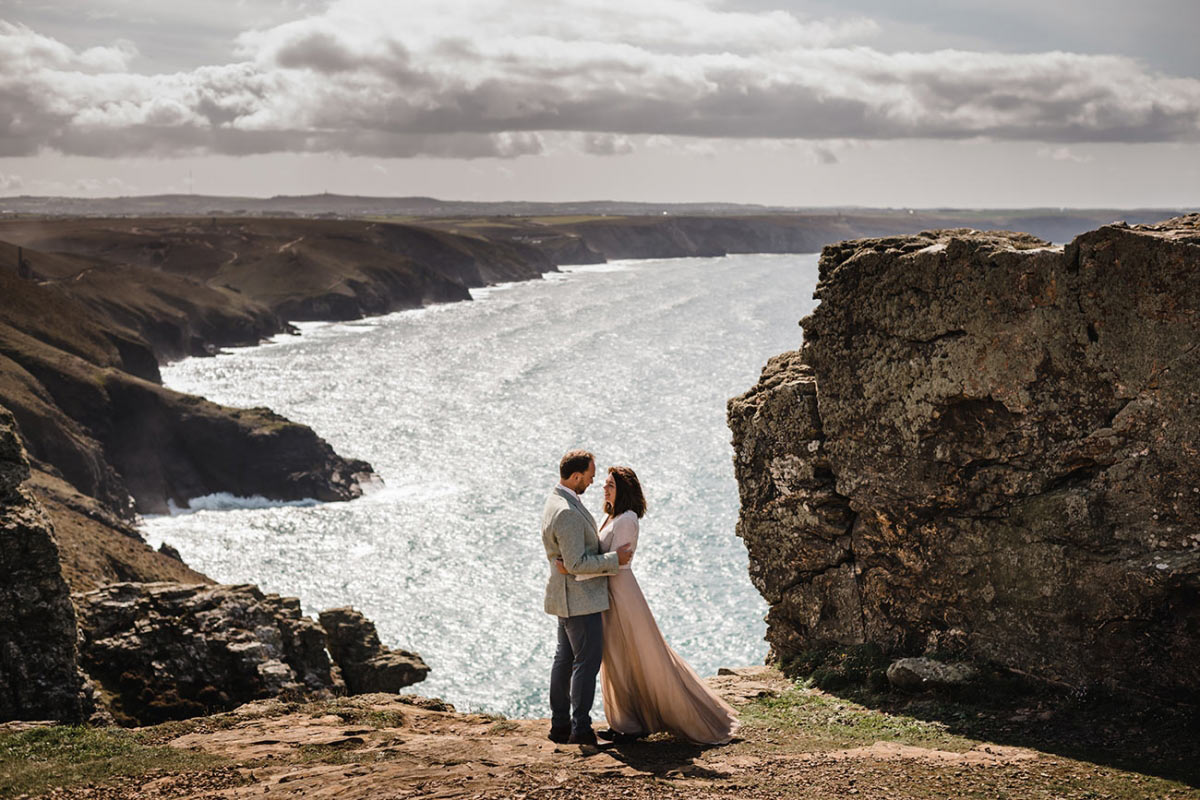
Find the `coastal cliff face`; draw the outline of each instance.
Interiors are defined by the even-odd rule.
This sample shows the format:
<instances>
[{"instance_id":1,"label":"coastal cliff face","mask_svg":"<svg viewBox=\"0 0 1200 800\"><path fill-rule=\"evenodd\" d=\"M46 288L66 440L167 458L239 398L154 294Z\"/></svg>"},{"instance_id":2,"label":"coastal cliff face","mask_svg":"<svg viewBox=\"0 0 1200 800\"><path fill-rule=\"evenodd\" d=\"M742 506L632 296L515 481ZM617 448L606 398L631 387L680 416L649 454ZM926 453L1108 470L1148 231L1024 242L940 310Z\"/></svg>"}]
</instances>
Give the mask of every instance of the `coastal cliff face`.
<instances>
[{"instance_id":1,"label":"coastal cliff face","mask_svg":"<svg viewBox=\"0 0 1200 800\"><path fill-rule=\"evenodd\" d=\"M282 500L313 498L322 501L345 501L362 495L361 484L374 475L368 463L341 457L308 427L288 420L266 408L234 409L111 372L103 387L111 412L111 431L103 439L106 456L118 470L142 513L166 513L171 502L185 508L191 498L222 492L245 496L255 495Z\"/></svg>"},{"instance_id":2,"label":"coastal cliff face","mask_svg":"<svg viewBox=\"0 0 1200 800\"><path fill-rule=\"evenodd\" d=\"M73 277L68 293L136 328L144 337L155 339L160 359L195 354L196 347L252 344L295 320L349 320L439 302L470 299L468 288L499 282L535 278L556 267L539 249L521 241L490 240L473 233L361 220L165 218L144 219L82 219L0 222L0 251L0 265L15 263L15 245L23 246L34 272L50 278ZM153 321L185 319L187 323L159 332ZM156 294L164 296L157 306L149 300ZM76 274L87 284L74 286Z\"/></svg>"},{"instance_id":3,"label":"coastal cliff face","mask_svg":"<svg viewBox=\"0 0 1200 800\"><path fill-rule=\"evenodd\" d=\"M578 237L590 251L609 259L698 257L722 256L731 253L791 253L814 252L832 241L869 232L890 232L912 224L903 220L861 220L847 221L834 216L796 216L763 217L674 217L600 218L554 226Z\"/></svg>"},{"instance_id":4,"label":"coastal cliff face","mask_svg":"<svg viewBox=\"0 0 1200 800\"><path fill-rule=\"evenodd\" d=\"M738 529L749 550L752 580L770 604L768 637L774 657L783 659L825 644L876 643L892 655L947 654L989 661L1076 687L1100 685L1173 697L1198 697L1200 668L1200 215L1151 226L1107 225L1057 249L1027 235L955 230L841 243L823 250L815 313L804 320L805 346L768 362L758 385L728 405L742 506Z\"/></svg>"},{"instance_id":5,"label":"coastal cliff face","mask_svg":"<svg viewBox=\"0 0 1200 800\"><path fill-rule=\"evenodd\" d=\"M165 512L171 502L184 507L191 498L219 492L283 499L345 500L360 495L359 479L370 474L369 464L341 458L307 427L294 424L264 409L230 409L161 387L157 364L169 358L210 353L227 344L252 344L287 327L271 310L227 288L206 286L190 278L142 267L87 261L83 257L24 249L21 258L39 277L31 281L0 267L0 401L12 411L34 469L27 489L38 499L58 530L64 574L76 591L119 580L208 580L180 563L148 549L132 524L135 513ZM15 255L15 248L0 244L0 255Z\"/></svg>"},{"instance_id":6,"label":"coastal cliff face","mask_svg":"<svg viewBox=\"0 0 1200 800\"><path fill-rule=\"evenodd\" d=\"M86 689L86 679L77 667L76 622L67 585L60 570L57 543L50 523L34 501L19 487L29 477L29 468L10 413L0 407L0 720L25 719L81 722L91 714L91 694Z\"/></svg>"}]
</instances>

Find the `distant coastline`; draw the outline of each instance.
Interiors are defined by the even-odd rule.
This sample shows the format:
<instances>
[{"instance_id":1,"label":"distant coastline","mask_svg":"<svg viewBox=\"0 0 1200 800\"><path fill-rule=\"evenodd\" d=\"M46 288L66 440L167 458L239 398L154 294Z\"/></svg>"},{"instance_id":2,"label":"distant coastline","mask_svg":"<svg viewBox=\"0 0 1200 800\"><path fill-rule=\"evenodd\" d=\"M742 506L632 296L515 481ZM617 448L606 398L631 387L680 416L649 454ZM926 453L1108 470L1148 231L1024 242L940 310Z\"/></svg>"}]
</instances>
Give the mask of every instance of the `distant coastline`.
<instances>
[{"instance_id":1,"label":"distant coastline","mask_svg":"<svg viewBox=\"0 0 1200 800\"><path fill-rule=\"evenodd\" d=\"M370 475L370 465L344 460L310 430L264 410L229 409L162 388L158 364L235 345L252 345L290 329L291 322L350 319L468 298L472 288L539 277L562 266L621 259L717 256L733 253L812 253L835 241L945 227L1017 227L1059 241L1119 214L1135 222L1144 212L845 211L830 209L801 213L767 213L777 209L720 205L570 204L459 204L427 199L346 198L330 195L262 200L257 211L282 216L223 217L223 208L247 200L180 195L106 200L0 199L0 288L11 301L0 307L0 404L12 409L34 463L32 488L59 527L66 577L78 591L114 580L196 579L200 576L169 557L149 550L132 524L136 512L162 512L193 497L224 493L261 495L272 500L347 499L358 495L358 478ZM142 212L141 217L44 216L68 208L76 214ZM428 216L466 210L489 211L493 216ZM376 211L373 219L325 218ZM204 205L206 216L172 216ZM511 216L521 208L555 216ZM615 217L614 212L635 208L648 214ZM734 208L756 214L727 215Z\"/></svg>"}]
</instances>

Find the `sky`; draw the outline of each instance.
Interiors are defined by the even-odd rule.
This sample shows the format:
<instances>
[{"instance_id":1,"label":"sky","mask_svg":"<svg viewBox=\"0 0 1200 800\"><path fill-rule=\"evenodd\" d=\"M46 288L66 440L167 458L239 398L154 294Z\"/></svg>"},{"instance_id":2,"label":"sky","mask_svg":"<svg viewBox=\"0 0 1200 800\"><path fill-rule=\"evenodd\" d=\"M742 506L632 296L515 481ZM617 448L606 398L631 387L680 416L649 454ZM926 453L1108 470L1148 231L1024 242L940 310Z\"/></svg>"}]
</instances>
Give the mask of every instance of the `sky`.
<instances>
[{"instance_id":1,"label":"sky","mask_svg":"<svg viewBox=\"0 0 1200 800\"><path fill-rule=\"evenodd\" d=\"M326 192L471 200L622 200L898 207L1200 207L1200 3L1195 0L992 0L551 0L206 0L0 0L0 195L118 196L169 193L264 196Z\"/></svg>"}]
</instances>

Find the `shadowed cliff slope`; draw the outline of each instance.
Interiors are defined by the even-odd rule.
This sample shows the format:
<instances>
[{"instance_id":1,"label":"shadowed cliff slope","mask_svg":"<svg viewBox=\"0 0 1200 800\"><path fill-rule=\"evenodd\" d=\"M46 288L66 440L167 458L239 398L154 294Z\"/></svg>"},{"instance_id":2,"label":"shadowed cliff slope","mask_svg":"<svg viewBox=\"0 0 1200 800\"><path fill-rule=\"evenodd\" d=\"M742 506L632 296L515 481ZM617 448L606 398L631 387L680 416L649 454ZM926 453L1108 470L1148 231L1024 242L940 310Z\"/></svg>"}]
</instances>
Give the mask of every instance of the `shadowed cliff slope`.
<instances>
[{"instance_id":1,"label":"shadowed cliff slope","mask_svg":"<svg viewBox=\"0 0 1200 800\"><path fill-rule=\"evenodd\" d=\"M1151 226L1106 226L1057 249L1024 234L984 234L963 230L842 243L823 250L815 313L804 320L805 346L769 362L758 385L728 406L742 506L738 530L750 552L752 580L770 604L768 639L777 658L828 643L877 643L894 655L956 652L1078 687L1098 684L1175 698L1196 696L1200 681L1200 231L1200 215Z\"/></svg>"}]
</instances>

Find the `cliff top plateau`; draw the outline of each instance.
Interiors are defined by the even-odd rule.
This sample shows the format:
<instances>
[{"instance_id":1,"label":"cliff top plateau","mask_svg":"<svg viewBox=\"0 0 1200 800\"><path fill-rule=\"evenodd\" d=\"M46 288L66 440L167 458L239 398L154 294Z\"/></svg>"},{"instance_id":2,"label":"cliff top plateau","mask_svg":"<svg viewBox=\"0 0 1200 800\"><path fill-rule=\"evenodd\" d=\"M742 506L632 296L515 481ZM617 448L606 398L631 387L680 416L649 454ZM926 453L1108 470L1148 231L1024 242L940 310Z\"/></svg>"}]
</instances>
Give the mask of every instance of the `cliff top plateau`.
<instances>
[{"instance_id":1,"label":"cliff top plateau","mask_svg":"<svg viewBox=\"0 0 1200 800\"><path fill-rule=\"evenodd\" d=\"M390 694L370 694L310 703L255 701L229 713L131 730L51 728L0 731L0 797L48 795L57 798L343 797L534 798L679 798L803 798L854 797L866 800L985 796L1012 798L1197 798L1194 767L1187 773L1190 751L1160 719L1147 728L1114 726L1072 710L1052 711L1036 706L962 715L960 709L926 697L879 710L794 684L772 669L760 667L724 671L709 683L738 709L743 723L739 738L726 747L698 748L661 733L647 740L601 748L555 745L545 738L548 720L515 720L487 714L460 713L436 699ZM1039 731L1075 729L1069 748L1040 738Z\"/></svg>"}]
</instances>

